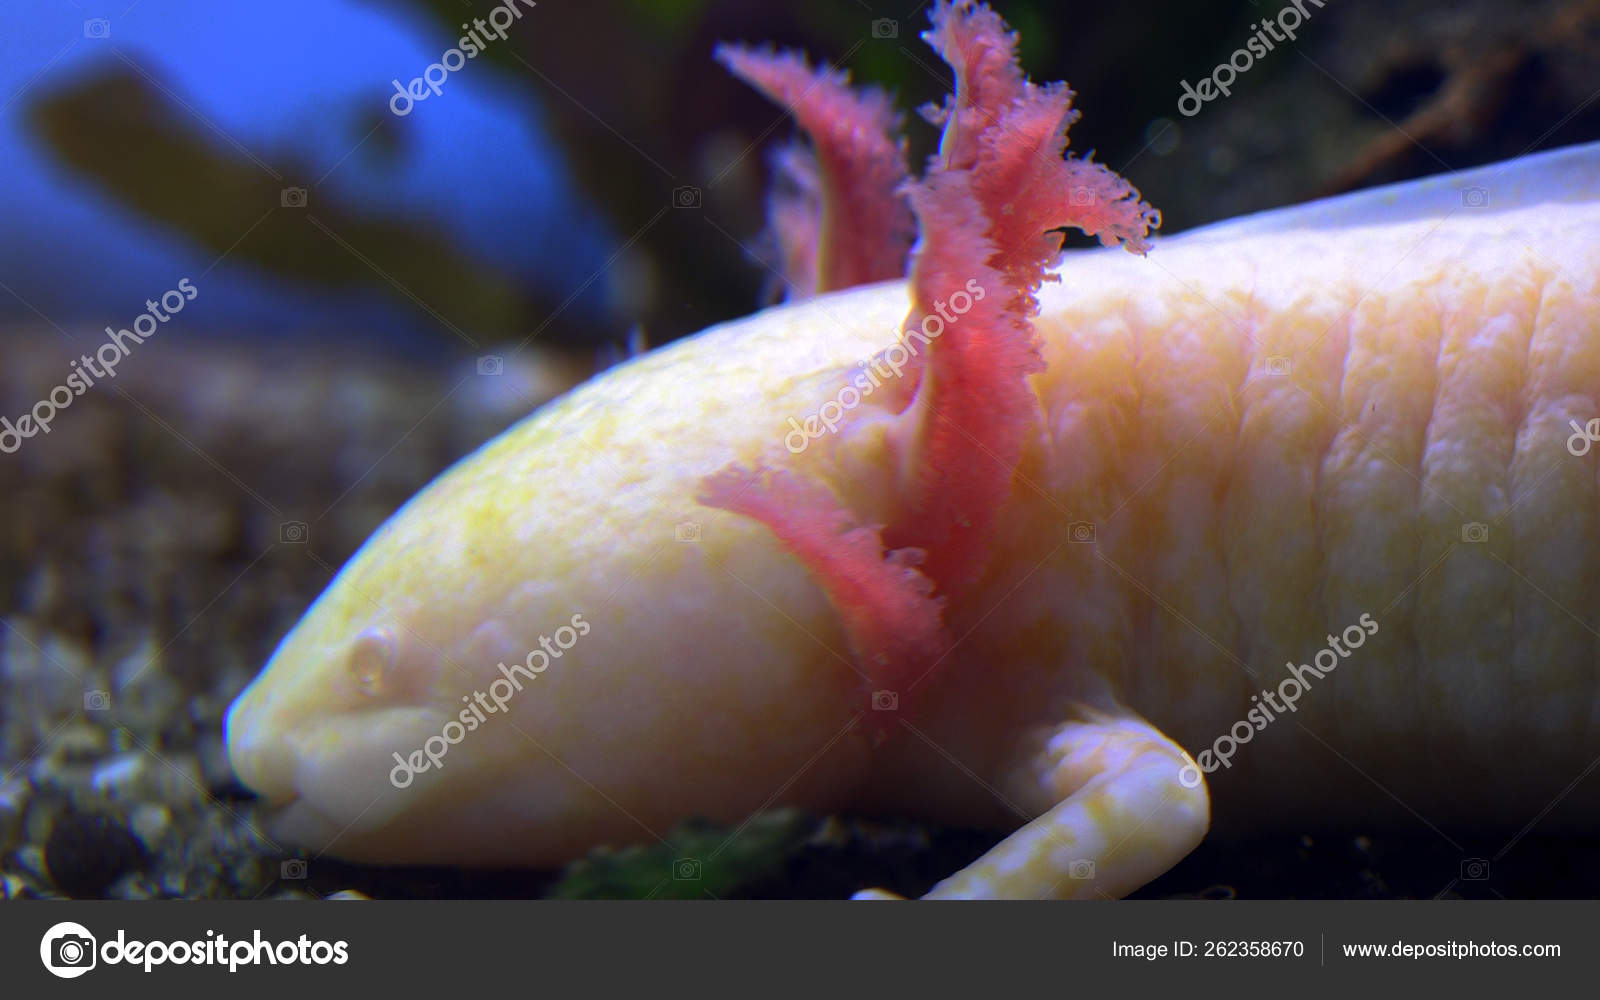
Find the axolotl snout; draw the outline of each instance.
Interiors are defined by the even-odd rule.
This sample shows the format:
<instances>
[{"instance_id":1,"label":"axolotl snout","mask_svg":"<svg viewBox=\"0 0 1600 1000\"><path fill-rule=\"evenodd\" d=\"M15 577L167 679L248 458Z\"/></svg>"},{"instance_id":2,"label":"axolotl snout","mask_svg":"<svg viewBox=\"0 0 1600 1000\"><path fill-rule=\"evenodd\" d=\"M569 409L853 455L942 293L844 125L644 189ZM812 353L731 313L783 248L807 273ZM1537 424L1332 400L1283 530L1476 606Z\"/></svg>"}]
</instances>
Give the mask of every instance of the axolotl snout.
<instances>
[{"instance_id":1,"label":"axolotl snout","mask_svg":"<svg viewBox=\"0 0 1600 1000\"><path fill-rule=\"evenodd\" d=\"M884 104L789 56L727 49L729 66L793 109L815 150L790 161L801 194L773 206L793 301L636 358L548 405L442 475L385 524L339 574L228 714L229 752L240 778L274 806L275 834L323 852L377 862L554 866L599 845L653 841L687 816L733 823L780 804L1015 830L987 854L934 888L934 896L1121 896L1169 868L1216 826L1236 830L1304 824L1600 825L1600 794L1578 782L1600 737L1600 485L1587 442L1600 396L1600 146L1575 148L1147 240L1155 215L1123 181L1088 160L1062 159L1071 93L1022 78L1004 25L984 6L937 3L930 39L957 71L957 93L935 115L945 140L922 180L898 176L894 140L862 140L892 118ZM1048 231L1066 223L1128 248L1061 254ZM909 280L885 274L917 234Z\"/></svg>"}]
</instances>

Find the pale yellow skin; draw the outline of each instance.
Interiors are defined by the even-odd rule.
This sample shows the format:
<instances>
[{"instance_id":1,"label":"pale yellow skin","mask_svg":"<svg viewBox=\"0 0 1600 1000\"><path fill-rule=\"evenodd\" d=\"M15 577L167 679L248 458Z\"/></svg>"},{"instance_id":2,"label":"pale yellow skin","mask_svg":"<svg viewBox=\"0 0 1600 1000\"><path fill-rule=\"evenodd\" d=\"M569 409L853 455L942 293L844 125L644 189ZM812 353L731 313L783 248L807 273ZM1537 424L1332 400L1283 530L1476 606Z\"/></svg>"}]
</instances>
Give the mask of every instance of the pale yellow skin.
<instances>
[{"instance_id":1,"label":"pale yellow skin","mask_svg":"<svg viewBox=\"0 0 1600 1000\"><path fill-rule=\"evenodd\" d=\"M981 583L946 615L956 647L930 674L896 692L901 711L876 712L824 591L761 524L696 503L701 478L733 462L783 464L825 481L869 520L887 516L912 430L886 387L796 457L783 447L789 419L810 416L895 335L909 303L903 282L847 291L717 327L607 373L533 415L439 478L375 535L293 631L229 715L229 753L242 780L283 807L275 832L314 851L370 861L553 865L603 843L650 842L690 815L731 823L778 804L1021 829L933 892L938 896L1122 896L1170 867L1203 838L1212 814L1225 830L1335 824L1523 827L1555 802L1544 824L1600 825L1600 782L1564 790L1595 758L1600 740L1600 453L1570 455L1572 430L1600 414L1600 147L1587 147L1232 223L1158 243L1147 259L1116 251L1072 254L1043 294L1038 327L1049 369L1032 380L1040 408ZM487 685L577 613L592 630L408 789L392 788L388 773ZM1277 683L1366 613L1380 629L1204 782L1183 781L1190 759L1245 717L1251 695ZM357 635L386 628L396 660L363 689L351 661ZM1488 206L1464 205L1461 187L1486 188Z\"/></svg>"}]
</instances>

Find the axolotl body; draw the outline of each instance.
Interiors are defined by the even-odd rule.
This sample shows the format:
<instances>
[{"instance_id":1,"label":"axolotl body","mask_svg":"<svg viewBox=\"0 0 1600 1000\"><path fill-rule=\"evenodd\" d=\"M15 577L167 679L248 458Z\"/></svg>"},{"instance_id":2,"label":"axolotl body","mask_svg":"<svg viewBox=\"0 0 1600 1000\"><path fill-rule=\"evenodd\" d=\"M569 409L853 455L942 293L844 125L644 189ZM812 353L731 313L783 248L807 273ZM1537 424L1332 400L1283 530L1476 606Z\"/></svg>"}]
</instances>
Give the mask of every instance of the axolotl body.
<instances>
[{"instance_id":1,"label":"axolotl body","mask_svg":"<svg viewBox=\"0 0 1600 1000\"><path fill-rule=\"evenodd\" d=\"M1042 106L1069 125L1063 92L1022 82L998 17L969 3L937 4L931 36L958 74L937 160L892 213L882 145L860 152L861 122L886 112L816 76L848 136L807 118L803 62L744 50L724 54L736 70L791 106L816 143L814 229L797 202L773 205L795 300L643 355L547 405L441 476L386 523L340 573L229 712L229 751L239 776L275 806L275 832L317 850L374 862L554 866L600 845L654 840L691 815L733 824L777 804L1015 830L932 896L1121 896L1168 869L1208 833L1300 827L1581 828L1600 826L1600 784L1582 781L1600 748L1600 486L1592 444L1600 394L1600 144L1258 215L1147 244L1148 207L1100 166L1052 154L1094 203L1073 219L1053 186L1046 209L1131 250L1034 253L1030 195L994 193L1002 147ZM913 213L919 234L909 281L880 273Z\"/></svg>"}]
</instances>

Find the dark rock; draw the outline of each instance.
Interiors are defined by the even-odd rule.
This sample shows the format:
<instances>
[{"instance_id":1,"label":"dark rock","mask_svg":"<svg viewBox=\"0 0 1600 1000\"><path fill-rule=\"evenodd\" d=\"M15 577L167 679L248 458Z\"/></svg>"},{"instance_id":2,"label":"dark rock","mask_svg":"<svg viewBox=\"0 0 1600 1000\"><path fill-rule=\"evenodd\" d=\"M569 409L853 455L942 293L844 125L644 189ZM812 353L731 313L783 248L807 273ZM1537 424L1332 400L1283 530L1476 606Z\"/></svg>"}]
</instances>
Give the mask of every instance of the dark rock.
<instances>
[{"instance_id":1,"label":"dark rock","mask_svg":"<svg viewBox=\"0 0 1600 1000\"><path fill-rule=\"evenodd\" d=\"M74 898L100 898L111 884L124 875L141 869L147 864L147 855L140 841L117 819L103 814L68 812L58 817L45 844L45 864L51 879L62 892Z\"/></svg>"}]
</instances>

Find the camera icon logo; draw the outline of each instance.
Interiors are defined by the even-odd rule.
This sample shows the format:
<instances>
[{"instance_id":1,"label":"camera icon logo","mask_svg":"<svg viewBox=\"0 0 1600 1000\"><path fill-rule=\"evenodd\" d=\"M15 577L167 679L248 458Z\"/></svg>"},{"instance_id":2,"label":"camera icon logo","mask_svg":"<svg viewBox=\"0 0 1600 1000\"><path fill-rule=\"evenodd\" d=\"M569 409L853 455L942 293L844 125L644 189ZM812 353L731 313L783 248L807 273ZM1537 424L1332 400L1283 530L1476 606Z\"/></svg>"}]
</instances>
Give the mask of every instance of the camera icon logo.
<instances>
[{"instance_id":1,"label":"camera icon logo","mask_svg":"<svg viewBox=\"0 0 1600 1000\"><path fill-rule=\"evenodd\" d=\"M95 689L84 692L83 704L85 711L108 711L111 707L111 698L108 691L100 689Z\"/></svg>"},{"instance_id":2,"label":"camera icon logo","mask_svg":"<svg viewBox=\"0 0 1600 1000\"><path fill-rule=\"evenodd\" d=\"M891 18L878 18L871 21L871 37L875 39L893 39L898 38L898 21Z\"/></svg>"},{"instance_id":3,"label":"camera icon logo","mask_svg":"<svg viewBox=\"0 0 1600 1000\"><path fill-rule=\"evenodd\" d=\"M1460 879L1466 881L1482 881L1489 879L1490 865L1488 859L1476 858L1469 858L1462 860L1460 867Z\"/></svg>"},{"instance_id":4,"label":"camera icon logo","mask_svg":"<svg viewBox=\"0 0 1600 1000\"><path fill-rule=\"evenodd\" d=\"M97 960L97 944L95 938L83 925L73 922L60 922L49 928L42 937L40 951L42 963L55 976L68 979L77 977L94 968Z\"/></svg>"},{"instance_id":5,"label":"camera icon logo","mask_svg":"<svg viewBox=\"0 0 1600 1000\"><path fill-rule=\"evenodd\" d=\"M697 859L686 858L675 860L672 865L672 878L676 881L699 881L702 877L702 862Z\"/></svg>"},{"instance_id":6,"label":"camera icon logo","mask_svg":"<svg viewBox=\"0 0 1600 1000\"><path fill-rule=\"evenodd\" d=\"M477 373L481 376L498 376L504 373L505 365L503 356L487 355L477 358Z\"/></svg>"},{"instance_id":7,"label":"camera icon logo","mask_svg":"<svg viewBox=\"0 0 1600 1000\"><path fill-rule=\"evenodd\" d=\"M300 521L287 521L280 525L279 539L281 544L304 544L308 542L309 536L309 529L307 523Z\"/></svg>"},{"instance_id":8,"label":"camera icon logo","mask_svg":"<svg viewBox=\"0 0 1600 1000\"><path fill-rule=\"evenodd\" d=\"M879 690L872 692L870 702L872 711L897 711L899 707L898 693L891 690Z\"/></svg>"},{"instance_id":9,"label":"camera icon logo","mask_svg":"<svg viewBox=\"0 0 1600 1000\"><path fill-rule=\"evenodd\" d=\"M695 186L685 185L674 188L672 194L672 206L679 208L700 208L702 204L702 190Z\"/></svg>"},{"instance_id":10,"label":"camera icon logo","mask_svg":"<svg viewBox=\"0 0 1600 1000\"><path fill-rule=\"evenodd\" d=\"M676 524L674 531L676 540L680 542L699 542L702 538L701 524L693 521Z\"/></svg>"},{"instance_id":11,"label":"camera icon logo","mask_svg":"<svg viewBox=\"0 0 1600 1000\"><path fill-rule=\"evenodd\" d=\"M1489 191L1485 188L1477 186L1469 186L1461 189L1462 206L1469 208L1478 208L1487 207L1489 203Z\"/></svg>"},{"instance_id":12,"label":"camera icon logo","mask_svg":"<svg viewBox=\"0 0 1600 1000\"><path fill-rule=\"evenodd\" d=\"M1489 528L1487 524L1480 522L1468 522L1462 525L1461 533L1462 543L1479 544L1487 542L1489 534Z\"/></svg>"},{"instance_id":13,"label":"camera icon logo","mask_svg":"<svg viewBox=\"0 0 1600 1000\"><path fill-rule=\"evenodd\" d=\"M95 39L109 38L111 33L111 23L109 19L103 18L85 19L83 25L84 37Z\"/></svg>"},{"instance_id":14,"label":"camera icon logo","mask_svg":"<svg viewBox=\"0 0 1600 1000\"><path fill-rule=\"evenodd\" d=\"M1096 526L1093 522L1079 521L1073 521L1068 524L1068 541L1077 544L1091 544L1095 542L1097 537Z\"/></svg>"},{"instance_id":15,"label":"camera icon logo","mask_svg":"<svg viewBox=\"0 0 1600 1000\"><path fill-rule=\"evenodd\" d=\"M1279 377L1288 376L1292 371L1292 363L1290 357L1279 355L1273 355L1266 358L1264 368L1265 372L1268 376Z\"/></svg>"},{"instance_id":16,"label":"camera icon logo","mask_svg":"<svg viewBox=\"0 0 1600 1000\"><path fill-rule=\"evenodd\" d=\"M308 194L307 189L300 187L289 187L283 189L281 193L281 207L303 209L308 206Z\"/></svg>"},{"instance_id":17,"label":"camera icon logo","mask_svg":"<svg viewBox=\"0 0 1600 1000\"><path fill-rule=\"evenodd\" d=\"M1095 192L1088 186L1074 186L1069 193L1069 204L1076 207L1092 206L1096 203Z\"/></svg>"},{"instance_id":18,"label":"camera icon logo","mask_svg":"<svg viewBox=\"0 0 1600 1000\"><path fill-rule=\"evenodd\" d=\"M1068 869L1068 874L1070 878L1077 880L1093 879L1096 874L1096 866L1094 861L1089 859L1080 859L1070 862Z\"/></svg>"},{"instance_id":19,"label":"camera icon logo","mask_svg":"<svg viewBox=\"0 0 1600 1000\"><path fill-rule=\"evenodd\" d=\"M287 880L302 880L307 878L308 864L304 859L288 859L281 862L280 867L280 878Z\"/></svg>"}]
</instances>

